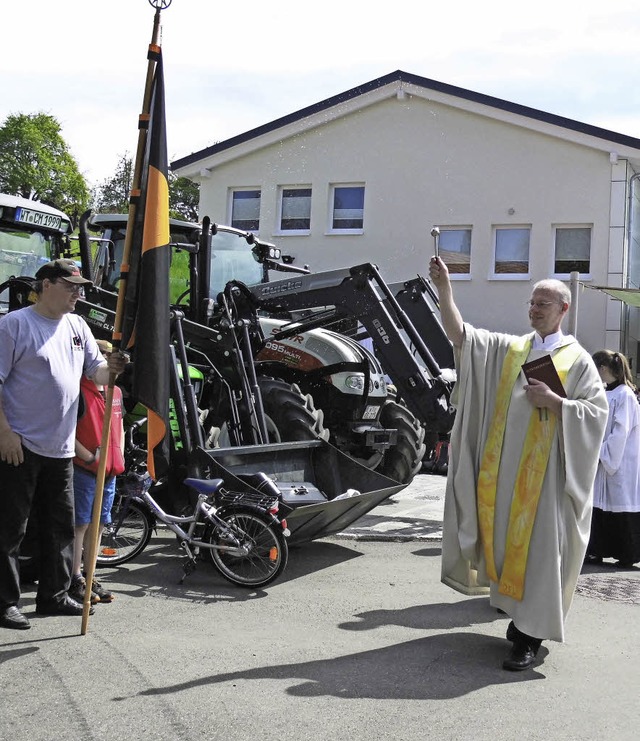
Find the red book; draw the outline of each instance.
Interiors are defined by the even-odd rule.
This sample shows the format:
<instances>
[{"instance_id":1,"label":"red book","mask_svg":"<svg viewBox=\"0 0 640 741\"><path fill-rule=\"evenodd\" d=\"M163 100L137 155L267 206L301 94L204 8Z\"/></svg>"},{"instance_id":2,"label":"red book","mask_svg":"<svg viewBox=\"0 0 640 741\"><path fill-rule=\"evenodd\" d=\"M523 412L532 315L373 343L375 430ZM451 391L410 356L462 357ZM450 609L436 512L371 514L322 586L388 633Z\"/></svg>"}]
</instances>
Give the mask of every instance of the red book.
<instances>
[{"instance_id":1,"label":"red book","mask_svg":"<svg viewBox=\"0 0 640 741\"><path fill-rule=\"evenodd\" d=\"M522 365L522 369L528 381L535 379L545 383L550 389L562 398L566 398L566 393L552 360L551 355L546 355L538 359L529 362Z\"/></svg>"}]
</instances>

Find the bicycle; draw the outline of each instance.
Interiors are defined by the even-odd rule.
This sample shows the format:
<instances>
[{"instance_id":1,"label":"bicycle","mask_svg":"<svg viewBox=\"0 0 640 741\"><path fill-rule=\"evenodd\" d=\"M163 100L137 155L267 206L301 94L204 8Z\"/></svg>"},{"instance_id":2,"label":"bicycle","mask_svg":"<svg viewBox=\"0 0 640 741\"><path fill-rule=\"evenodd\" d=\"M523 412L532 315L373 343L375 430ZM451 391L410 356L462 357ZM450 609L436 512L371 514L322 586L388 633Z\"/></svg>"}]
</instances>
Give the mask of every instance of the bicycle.
<instances>
[{"instance_id":1,"label":"bicycle","mask_svg":"<svg viewBox=\"0 0 640 741\"><path fill-rule=\"evenodd\" d=\"M131 470L125 476L112 508L112 523L105 527L97 558L98 566L119 565L131 560L144 551L158 520L164 523L178 538L180 547L186 551L187 558L183 566L184 573L180 583L194 570L201 548L208 554L210 562L226 580L243 587L262 587L274 581L286 567L288 556L286 520L277 518L279 506L278 498L270 494L230 491L225 488L223 479L204 479L186 478L183 483L197 492L197 499L191 512L183 515L170 515L163 510L150 493L153 483L148 473Z\"/></svg>"}]
</instances>

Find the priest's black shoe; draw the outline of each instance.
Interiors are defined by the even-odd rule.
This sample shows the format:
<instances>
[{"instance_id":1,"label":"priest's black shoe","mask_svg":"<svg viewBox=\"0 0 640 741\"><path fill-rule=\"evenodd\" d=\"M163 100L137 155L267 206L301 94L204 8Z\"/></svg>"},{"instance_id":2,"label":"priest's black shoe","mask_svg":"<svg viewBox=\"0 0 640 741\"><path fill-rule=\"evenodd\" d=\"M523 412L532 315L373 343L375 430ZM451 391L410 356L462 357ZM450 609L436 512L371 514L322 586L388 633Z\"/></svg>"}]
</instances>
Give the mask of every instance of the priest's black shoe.
<instances>
[{"instance_id":1,"label":"priest's black shoe","mask_svg":"<svg viewBox=\"0 0 640 741\"><path fill-rule=\"evenodd\" d=\"M535 661L537 650L531 647L528 643L519 640L514 642L508 656L503 663L503 669L510 671L522 671L531 667Z\"/></svg>"},{"instance_id":2,"label":"priest's black shoe","mask_svg":"<svg viewBox=\"0 0 640 741\"><path fill-rule=\"evenodd\" d=\"M62 615L81 616L83 613L83 605L78 602L67 595L58 601L52 601L36 604L36 613L42 615ZM89 610L90 615L94 614L94 608L92 605Z\"/></svg>"},{"instance_id":3,"label":"priest's black shoe","mask_svg":"<svg viewBox=\"0 0 640 741\"><path fill-rule=\"evenodd\" d=\"M16 606L9 606L0 612L0 626L11 629L25 630L31 627L28 619L20 612Z\"/></svg>"}]
</instances>

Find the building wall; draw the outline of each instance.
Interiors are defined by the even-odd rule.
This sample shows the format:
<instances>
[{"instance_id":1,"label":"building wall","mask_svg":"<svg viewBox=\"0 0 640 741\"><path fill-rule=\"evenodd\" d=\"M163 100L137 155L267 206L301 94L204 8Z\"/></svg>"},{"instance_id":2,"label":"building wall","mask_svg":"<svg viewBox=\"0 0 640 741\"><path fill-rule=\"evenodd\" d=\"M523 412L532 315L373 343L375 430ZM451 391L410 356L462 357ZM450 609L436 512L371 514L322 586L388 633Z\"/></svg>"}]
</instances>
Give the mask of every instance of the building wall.
<instances>
[{"instance_id":1,"label":"building wall","mask_svg":"<svg viewBox=\"0 0 640 741\"><path fill-rule=\"evenodd\" d=\"M554 225L592 225L591 274L580 278L602 286L612 278L622 282L628 175L624 159L613 165L607 152L416 96L386 99L248 153L216 166L202 182L200 215L219 222L230 222L230 195L232 188L253 187L262 190L259 237L277 242L284 252L296 256L296 265L308 264L315 272L369 261L377 264L388 283L396 283L427 272L427 262L433 251L432 225L472 227L471 274L456 279L455 295L465 318L479 326L517 333L528 331L526 303L533 281L552 275ZM619 342L620 305L596 291L583 291L579 298L577 334L590 351ZM493 227L531 225L530 274L524 278L493 278ZM332 183L365 185L364 229L362 234L327 234L330 212L329 194ZM277 221L279 186L303 185L312 187L311 227L309 236L279 235Z\"/></svg>"}]
</instances>

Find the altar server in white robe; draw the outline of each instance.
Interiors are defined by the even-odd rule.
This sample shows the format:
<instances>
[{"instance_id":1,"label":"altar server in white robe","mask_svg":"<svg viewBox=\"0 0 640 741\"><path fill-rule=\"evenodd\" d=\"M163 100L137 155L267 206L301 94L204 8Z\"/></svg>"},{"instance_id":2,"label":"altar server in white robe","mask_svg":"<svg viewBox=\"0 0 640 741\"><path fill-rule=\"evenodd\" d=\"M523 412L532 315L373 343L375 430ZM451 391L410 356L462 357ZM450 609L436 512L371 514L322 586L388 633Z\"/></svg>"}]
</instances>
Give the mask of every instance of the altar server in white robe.
<instances>
[{"instance_id":1,"label":"altar server in white robe","mask_svg":"<svg viewBox=\"0 0 640 741\"><path fill-rule=\"evenodd\" d=\"M534 332L521 337L477 329L464 322L455 303L447 267L439 256L430 261L430 279L438 291L442 324L456 351L457 381L454 398L457 409L451 440L443 529L442 582L466 594L490 594L490 604L512 618L505 637L512 643L502 668L515 672L533 666L542 640L564 641L564 627L589 539L594 479L607 416L607 399L592 358L572 336L563 334L560 326L570 307L570 290L560 281L549 279L534 284L528 306L529 322ZM553 392L545 382L524 375L522 364L549 355L567 396Z\"/></svg>"},{"instance_id":2,"label":"altar server in white robe","mask_svg":"<svg viewBox=\"0 0 640 741\"><path fill-rule=\"evenodd\" d=\"M591 527L591 534L586 559L587 563L601 563L604 557L617 559L617 565L623 568L630 568L640 561L640 406L628 361L623 354L609 350L601 350L593 354L593 360L605 385L609 408L609 414L604 438L600 451L599 462L594 487L594 506Z\"/></svg>"}]
</instances>

